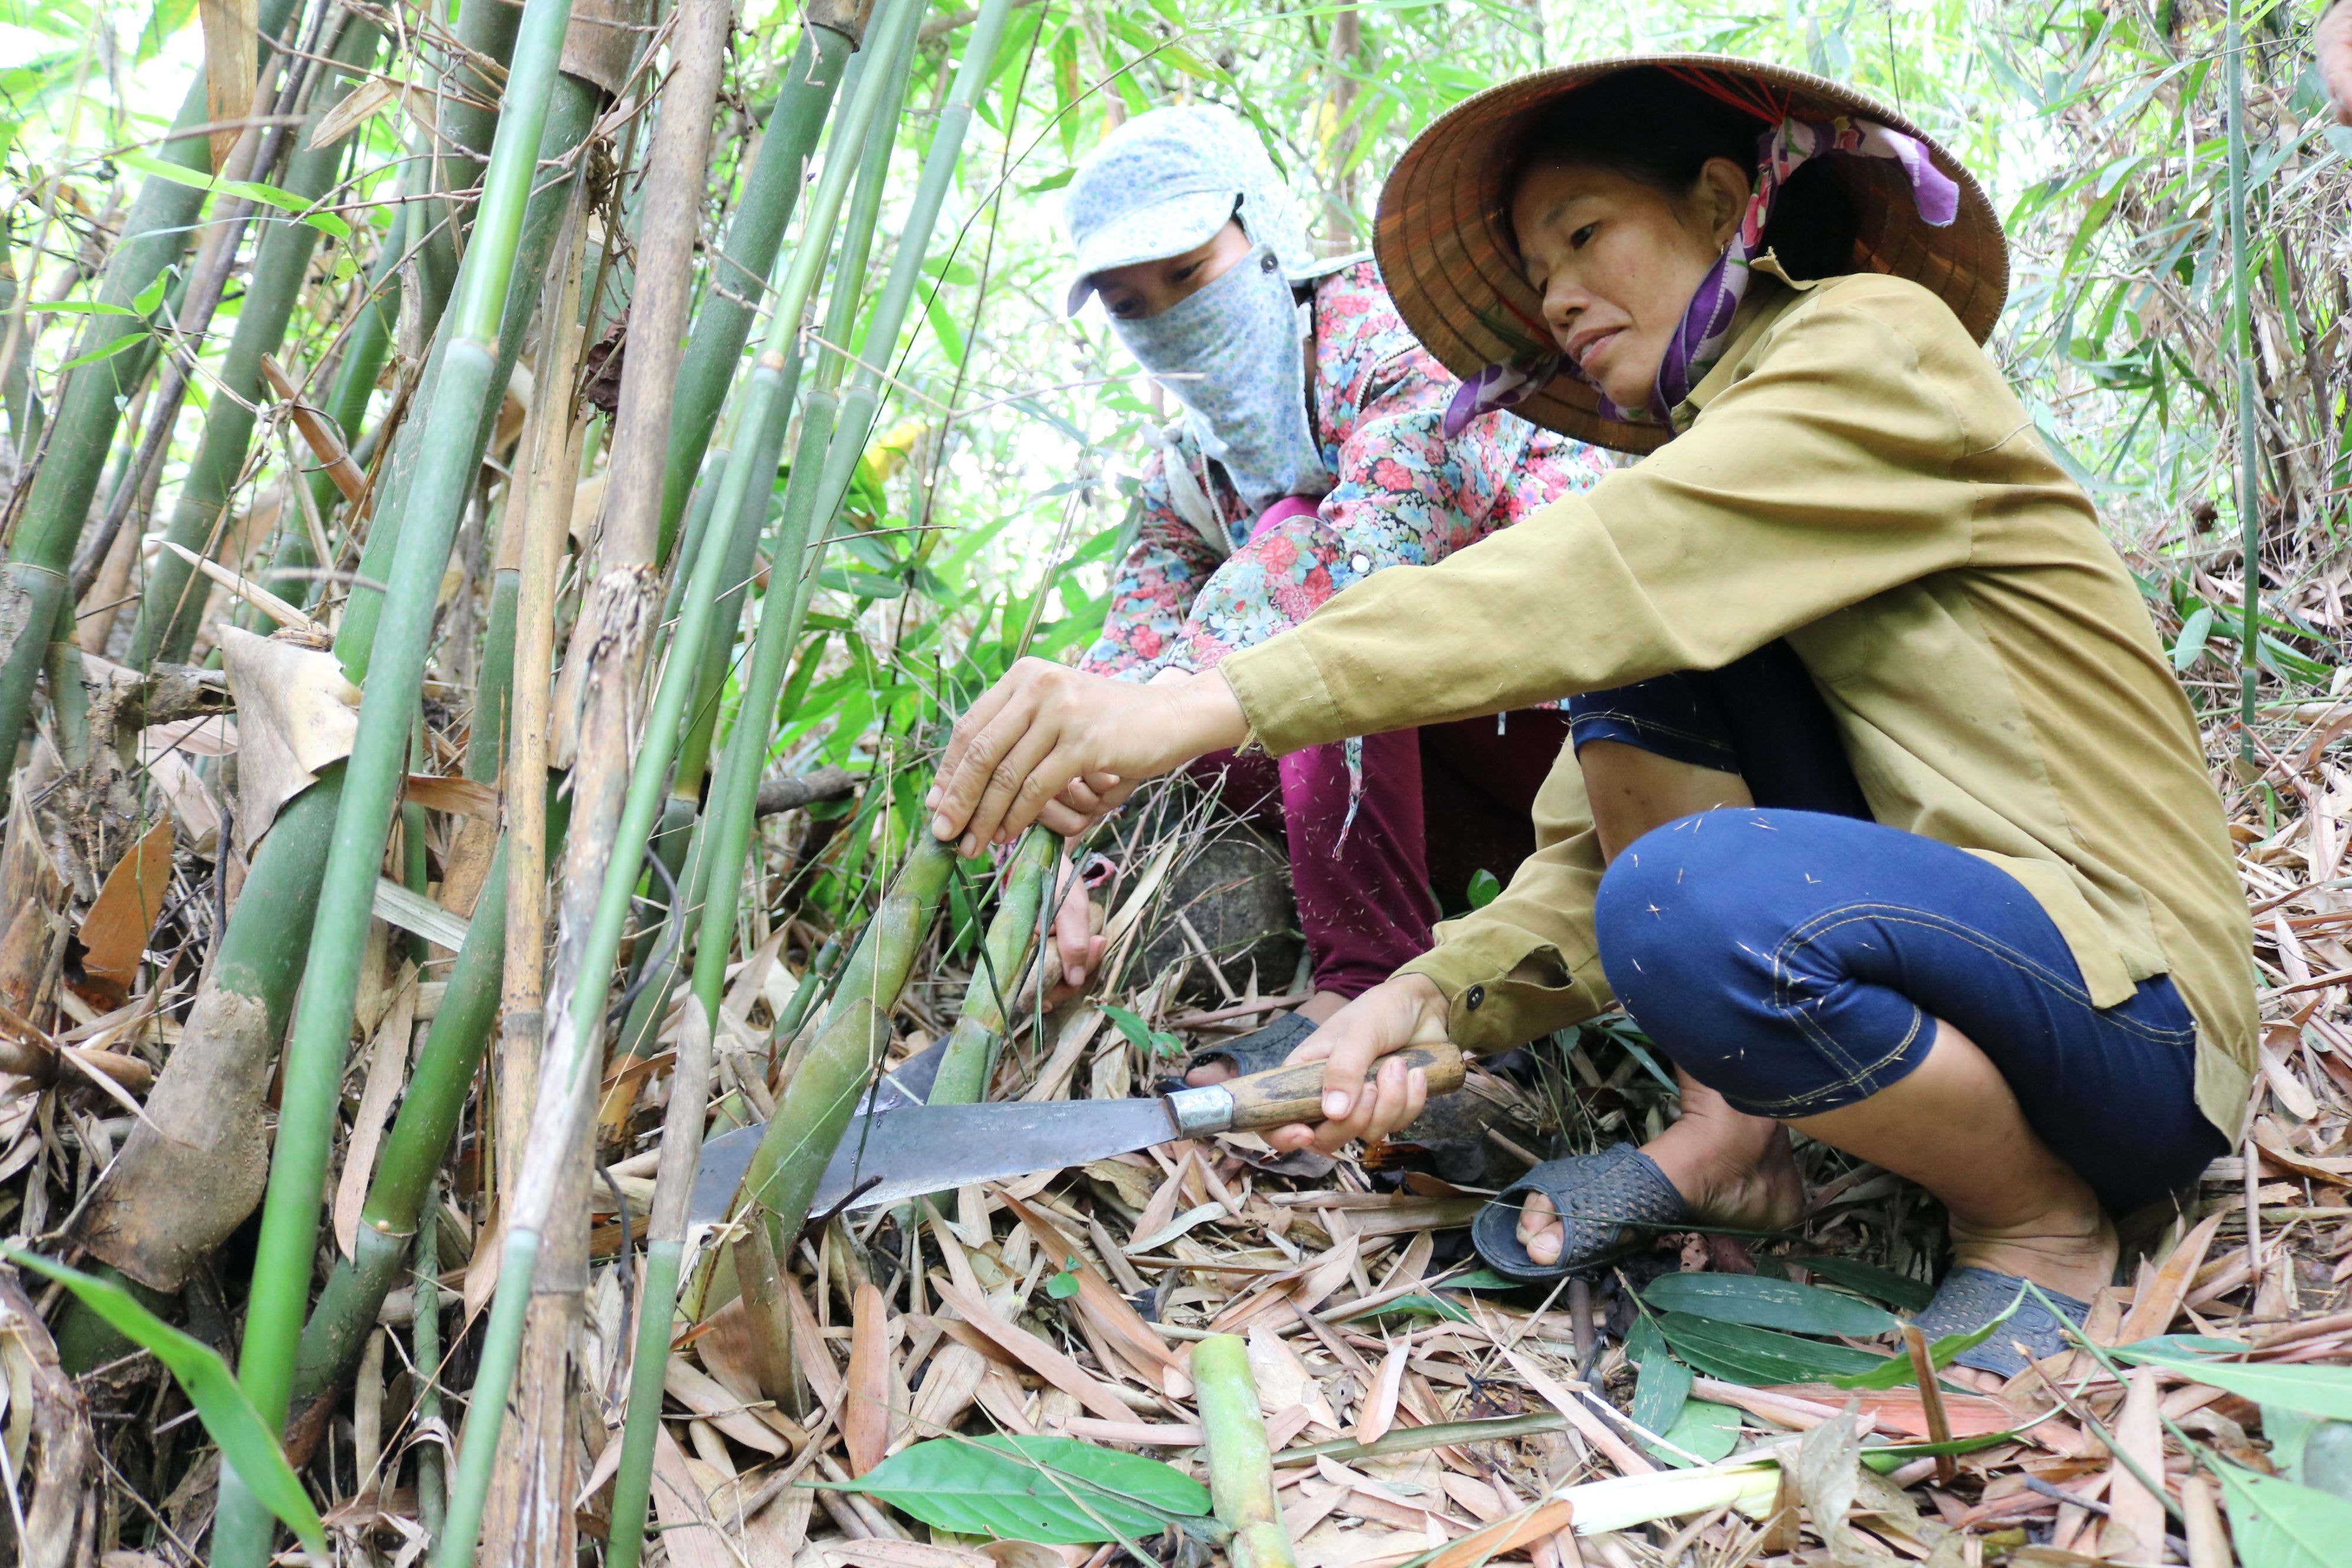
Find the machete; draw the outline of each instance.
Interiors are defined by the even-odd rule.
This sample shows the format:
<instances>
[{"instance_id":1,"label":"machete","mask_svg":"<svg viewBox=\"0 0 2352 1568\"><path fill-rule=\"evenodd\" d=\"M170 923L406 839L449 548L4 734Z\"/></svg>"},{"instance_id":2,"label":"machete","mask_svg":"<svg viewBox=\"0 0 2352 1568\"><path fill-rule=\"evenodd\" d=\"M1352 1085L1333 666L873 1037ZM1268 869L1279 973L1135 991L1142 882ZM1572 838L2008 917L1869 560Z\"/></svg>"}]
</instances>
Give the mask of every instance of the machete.
<instances>
[{"instance_id":1,"label":"machete","mask_svg":"<svg viewBox=\"0 0 2352 1568\"><path fill-rule=\"evenodd\" d=\"M1011 1104L989 1103L932 1106L911 1102L904 1089L936 1073L937 1064L918 1057L887 1078L849 1124L812 1198L811 1213L822 1214L840 1205L866 1210L960 1186L1070 1166L1170 1141L1319 1121L1324 1064L1306 1063L1150 1099ZM689 1224L712 1224L727 1218L766 1125L755 1123L709 1139L704 1146L689 1205ZM1464 1081L1463 1058L1449 1042L1394 1053L1410 1066L1425 1068L1431 1096L1452 1092Z\"/></svg>"}]
</instances>

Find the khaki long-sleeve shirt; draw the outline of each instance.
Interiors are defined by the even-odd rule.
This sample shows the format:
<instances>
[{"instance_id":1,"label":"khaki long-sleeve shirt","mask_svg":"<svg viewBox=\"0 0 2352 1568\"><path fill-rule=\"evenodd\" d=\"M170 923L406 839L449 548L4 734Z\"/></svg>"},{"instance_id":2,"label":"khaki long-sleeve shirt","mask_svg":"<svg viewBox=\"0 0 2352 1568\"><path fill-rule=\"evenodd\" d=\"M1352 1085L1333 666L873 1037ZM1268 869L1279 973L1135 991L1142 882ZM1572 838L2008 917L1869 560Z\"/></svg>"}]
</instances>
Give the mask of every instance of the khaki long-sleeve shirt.
<instances>
[{"instance_id":1,"label":"khaki long-sleeve shirt","mask_svg":"<svg viewBox=\"0 0 2352 1568\"><path fill-rule=\"evenodd\" d=\"M2251 922L2193 719L2131 578L2100 529L2089 499L2056 464L1997 369L1937 298L1916 283L1873 274L1836 279L1802 291L1759 278L1728 352L1676 413L1679 437L1636 465L1433 565L1382 572L1338 595L1305 624L1221 665L1260 743L1276 754L1346 737L1485 715L1689 668L1715 668L1785 637L1822 689L1875 819L1979 854L2015 876L2048 911L2072 950L2096 1005L2119 1004L2143 978L2170 973L2200 1025L2197 1094L2203 1113L2233 1139L2242 1120L2256 1039ZM1573 751L1564 750L1536 805L1538 849L1493 903L1439 929L1436 949L1412 963L1449 997L1453 1037L1468 1049L1498 1050L1592 1015L1611 1003L1591 917L1603 865Z\"/></svg>"}]
</instances>

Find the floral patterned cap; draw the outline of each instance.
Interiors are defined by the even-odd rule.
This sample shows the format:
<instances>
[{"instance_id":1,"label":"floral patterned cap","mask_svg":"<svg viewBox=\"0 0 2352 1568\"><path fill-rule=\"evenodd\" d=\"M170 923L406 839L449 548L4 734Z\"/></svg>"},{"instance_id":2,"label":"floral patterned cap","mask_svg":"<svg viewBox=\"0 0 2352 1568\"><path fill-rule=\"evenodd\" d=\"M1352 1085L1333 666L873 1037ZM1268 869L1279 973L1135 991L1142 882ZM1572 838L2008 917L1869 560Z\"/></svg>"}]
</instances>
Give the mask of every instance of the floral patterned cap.
<instances>
[{"instance_id":1,"label":"floral patterned cap","mask_svg":"<svg viewBox=\"0 0 2352 1568\"><path fill-rule=\"evenodd\" d=\"M1463 422L1489 408L1509 407L1537 424L1603 447L1643 454L1673 437L1666 416L1712 364L1725 344L1775 195L1789 174L1808 159L1832 154L1837 176L1853 195L1861 216L1852 270L1905 276L1940 295L1979 342L1989 335L2007 294L2008 258L1999 220L1983 191L1956 160L1897 113L1845 86L1792 69L1717 55L1628 56L1545 71L1490 89L1461 103L1418 136L1384 184L1375 230L1375 254L1400 313L1437 359L1465 382L1454 411ZM1637 67L1656 67L1757 116L1760 154L1757 186L1739 232L1698 290L1666 357L1651 407L1621 410L1562 361L1541 315L1541 299L1524 279L1510 228L1504 182L1525 128L1566 95L1605 76Z\"/></svg>"}]
</instances>

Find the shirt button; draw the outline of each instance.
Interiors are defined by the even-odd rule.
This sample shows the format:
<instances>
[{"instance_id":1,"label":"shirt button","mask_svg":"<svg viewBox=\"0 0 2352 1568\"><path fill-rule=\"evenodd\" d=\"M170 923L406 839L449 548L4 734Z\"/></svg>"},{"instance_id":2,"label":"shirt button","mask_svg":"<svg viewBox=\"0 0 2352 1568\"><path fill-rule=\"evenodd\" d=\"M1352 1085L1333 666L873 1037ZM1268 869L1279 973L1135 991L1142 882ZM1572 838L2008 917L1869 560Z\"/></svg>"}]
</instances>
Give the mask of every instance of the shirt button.
<instances>
[{"instance_id":1,"label":"shirt button","mask_svg":"<svg viewBox=\"0 0 2352 1568\"><path fill-rule=\"evenodd\" d=\"M1466 991L1464 1000L1468 1010L1475 1011L1479 1008L1485 1000L1486 994L1483 984L1475 984Z\"/></svg>"}]
</instances>

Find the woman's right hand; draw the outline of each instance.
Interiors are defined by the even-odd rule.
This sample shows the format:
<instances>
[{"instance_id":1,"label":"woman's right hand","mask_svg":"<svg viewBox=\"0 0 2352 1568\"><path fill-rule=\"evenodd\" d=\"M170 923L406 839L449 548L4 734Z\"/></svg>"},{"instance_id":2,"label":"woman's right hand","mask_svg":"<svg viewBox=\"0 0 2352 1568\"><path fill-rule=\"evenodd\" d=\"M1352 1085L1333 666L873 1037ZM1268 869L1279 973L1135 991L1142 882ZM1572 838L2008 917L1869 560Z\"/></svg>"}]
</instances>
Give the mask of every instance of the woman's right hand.
<instances>
[{"instance_id":1,"label":"woman's right hand","mask_svg":"<svg viewBox=\"0 0 2352 1568\"><path fill-rule=\"evenodd\" d=\"M1248 724L1228 684L1213 668L1178 681L1137 686L1033 658L1022 659L971 706L957 724L927 802L937 838L960 838L960 852L970 858L992 843L1009 843L1034 821L1064 835L1077 833L1121 802L1142 780L1247 739Z\"/></svg>"}]
</instances>

